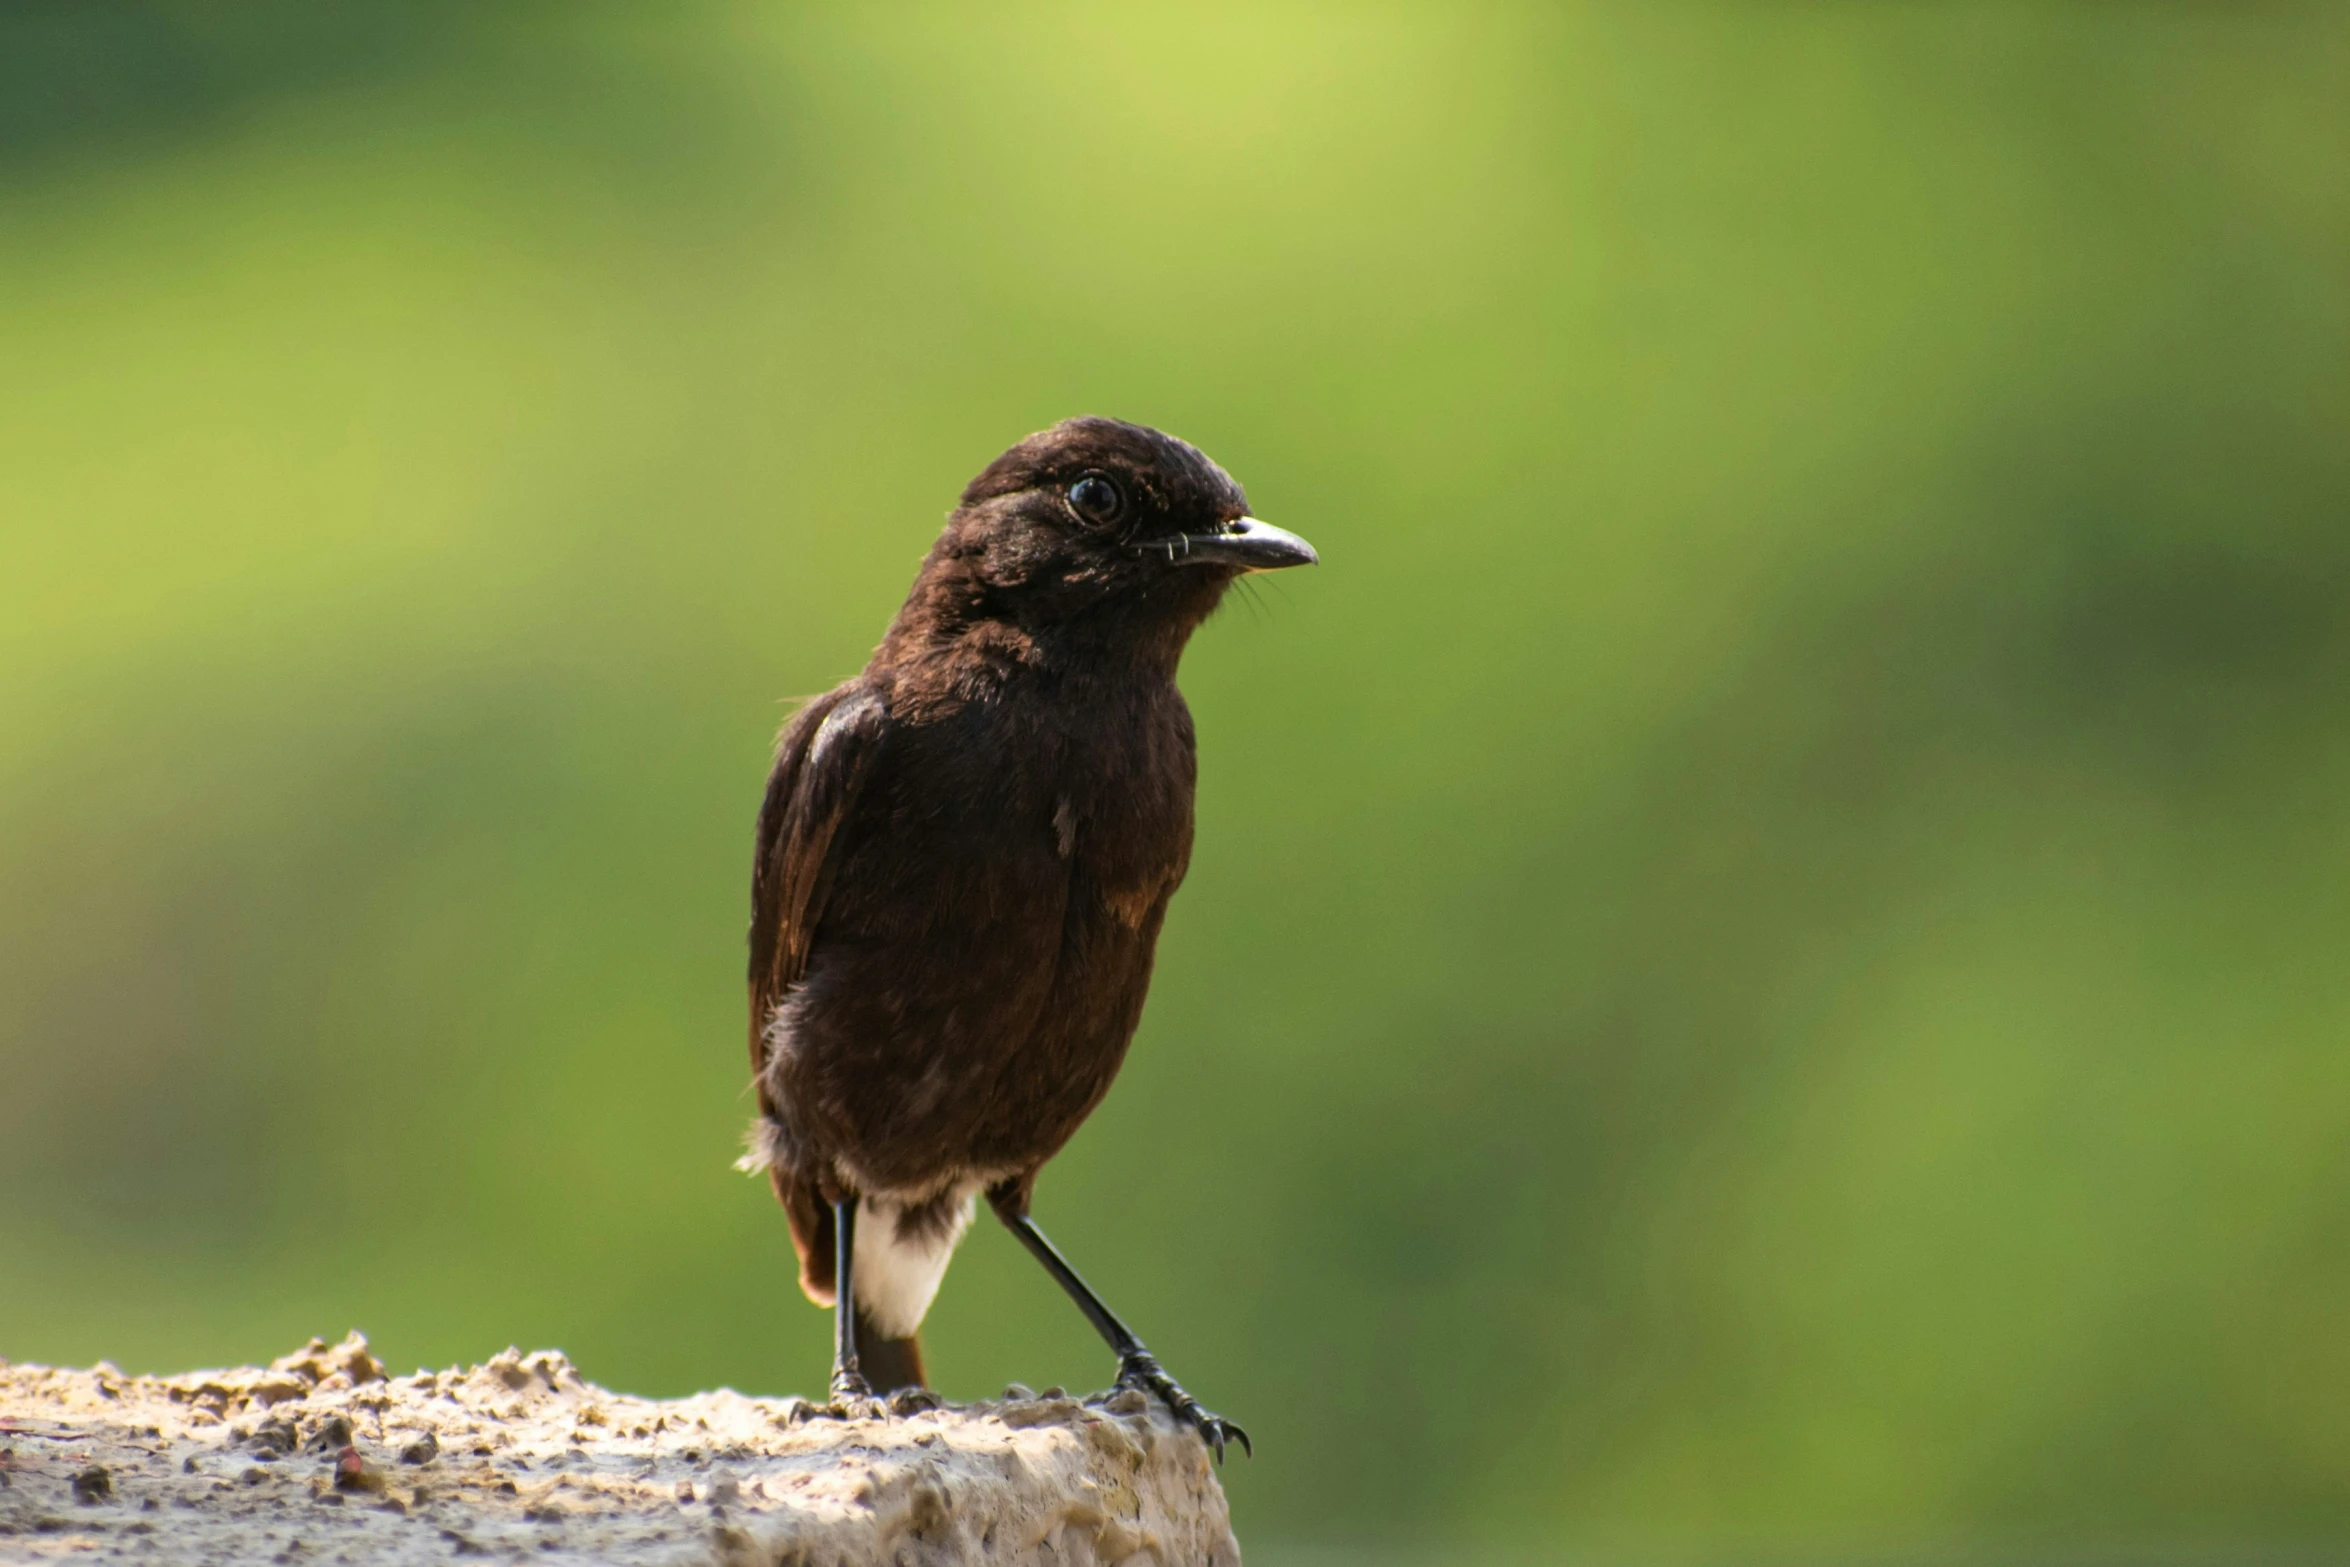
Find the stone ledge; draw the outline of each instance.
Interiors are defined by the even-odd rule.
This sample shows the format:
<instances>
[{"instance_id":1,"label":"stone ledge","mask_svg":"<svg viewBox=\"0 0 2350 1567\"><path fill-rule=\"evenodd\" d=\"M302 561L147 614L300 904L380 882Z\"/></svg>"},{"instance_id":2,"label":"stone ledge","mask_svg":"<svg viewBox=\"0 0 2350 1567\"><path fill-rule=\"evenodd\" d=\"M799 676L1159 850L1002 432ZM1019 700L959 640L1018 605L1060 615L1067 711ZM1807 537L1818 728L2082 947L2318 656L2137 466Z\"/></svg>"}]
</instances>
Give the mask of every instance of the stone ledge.
<instances>
[{"instance_id":1,"label":"stone ledge","mask_svg":"<svg viewBox=\"0 0 2350 1567\"><path fill-rule=\"evenodd\" d=\"M160 1377L0 1363L0 1563L119 1557L147 1562L440 1563L475 1557L566 1563L824 1567L866 1563L1209 1564L1238 1567L1225 1499L1200 1441L1140 1394L1021 1397L861 1421L821 1417L800 1399L755 1399L724 1390L668 1401L617 1395L584 1380L560 1352L505 1352L480 1365L392 1378L356 1332L335 1346L319 1340L269 1366Z\"/></svg>"}]
</instances>

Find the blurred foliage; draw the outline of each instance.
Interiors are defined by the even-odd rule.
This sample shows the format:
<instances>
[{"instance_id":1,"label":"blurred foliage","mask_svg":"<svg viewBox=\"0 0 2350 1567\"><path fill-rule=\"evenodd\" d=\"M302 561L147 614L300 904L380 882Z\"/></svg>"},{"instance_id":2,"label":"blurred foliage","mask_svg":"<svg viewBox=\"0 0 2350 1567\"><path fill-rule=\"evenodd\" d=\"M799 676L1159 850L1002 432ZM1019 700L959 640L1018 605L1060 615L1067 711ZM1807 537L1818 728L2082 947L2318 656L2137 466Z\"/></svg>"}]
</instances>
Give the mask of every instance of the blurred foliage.
<instances>
[{"instance_id":1,"label":"blurred foliage","mask_svg":"<svg viewBox=\"0 0 2350 1567\"><path fill-rule=\"evenodd\" d=\"M1200 846L1125 1079L1040 1187L1040 1217L1179 1372L1259 1439L1228 1479L1250 1541L1649 1556L2292 1546L2350 1523L2350 91L2350 15L2282 6L471 7L13 5L0 36L0 1354L156 1368L257 1359L356 1322L403 1365L551 1343L630 1390L817 1387L827 1328L795 1292L781 1217L728 1163L745 1114L739 1009L748 827L785 703L857 668L959 484L1014 437L1079 410L1153 421L1201 442L1328 562L1236 603L1200 636L1184 676L1203 738ZM951 1394L1107 1376L1085 1327L998 1230L978 1230L930 1319L935 1370Z\"/></svg>"}]
</instances>

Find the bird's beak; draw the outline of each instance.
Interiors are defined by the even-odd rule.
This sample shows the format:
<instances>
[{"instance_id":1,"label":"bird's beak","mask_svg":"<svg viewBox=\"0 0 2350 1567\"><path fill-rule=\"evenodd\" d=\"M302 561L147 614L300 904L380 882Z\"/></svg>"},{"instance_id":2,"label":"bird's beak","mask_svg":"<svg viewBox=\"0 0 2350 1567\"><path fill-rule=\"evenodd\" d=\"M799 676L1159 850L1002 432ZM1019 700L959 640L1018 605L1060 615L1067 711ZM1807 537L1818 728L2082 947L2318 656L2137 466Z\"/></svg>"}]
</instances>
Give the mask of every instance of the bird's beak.
<instances>
[{"instance_id":1,"label":"bird's beak","mask_svg":"<svg viewBox=\"0 0 2350 1567\"><path fill-rule=\"evenodd\" d=\"M1240 566L1245 570L1268 570L1319 563L1316 550L1301 536L1250 516L1230 520L1218 532L1186 534L1146 544L1142 548L1167 550L1174 564L1198 563Z\"/></svg>"}]
</instances>

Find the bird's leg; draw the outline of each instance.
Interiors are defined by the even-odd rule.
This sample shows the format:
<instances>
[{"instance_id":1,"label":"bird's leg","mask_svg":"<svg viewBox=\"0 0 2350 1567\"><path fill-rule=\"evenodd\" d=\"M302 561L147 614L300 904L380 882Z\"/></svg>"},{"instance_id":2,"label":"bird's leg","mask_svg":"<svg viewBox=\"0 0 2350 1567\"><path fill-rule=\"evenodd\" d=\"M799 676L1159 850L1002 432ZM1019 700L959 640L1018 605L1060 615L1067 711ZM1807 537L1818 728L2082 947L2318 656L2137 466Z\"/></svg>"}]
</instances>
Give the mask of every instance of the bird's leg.
<instances>
[{"instance_id":1,"label":"bird's leg","mask_svg":"<svg viewBox=\"0 0 2350 1567\"><path fill-rule=\"evenodd\" d=\"M831 1406L836 1413L854 1416L865 1412L875 1402L872 1389L860 1369L856 1338L852 1267L858 1198L851 1196L834 1202L836 1254L835 1275L835 1345L830 1387Z\"/></svg>"},{"instance_id":2,"label":"bird's leg","mask_svg":"<svg viewBox=\"0 0 2350 1567\"><path fill-rule=\"evenodd\" d=\"M1179 1421L1195 1427L1221 1463L1227 1442L1236 1442L1253 1457L1253 1446L1242 1427L1205 1409L1162 1368L1150 1351L1070 1265L1028 1215L1008 1202L995 1203L999 1215L1069 1296L1119 1358L1118 1386L1142 1390L1160 1397Z\"/></svg>"}]
</instances>

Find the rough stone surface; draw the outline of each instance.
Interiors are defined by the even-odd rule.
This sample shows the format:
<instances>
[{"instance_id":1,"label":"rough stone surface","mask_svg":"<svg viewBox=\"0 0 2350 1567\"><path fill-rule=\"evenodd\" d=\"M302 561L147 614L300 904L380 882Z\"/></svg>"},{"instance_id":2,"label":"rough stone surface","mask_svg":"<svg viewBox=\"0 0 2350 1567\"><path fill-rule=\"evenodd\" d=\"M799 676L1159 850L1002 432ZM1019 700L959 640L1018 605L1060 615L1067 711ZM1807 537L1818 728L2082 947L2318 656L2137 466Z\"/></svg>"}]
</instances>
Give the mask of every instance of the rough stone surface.
<instances>
[{"instance_id":1,"label":"rough stone surface","mask_svg":"<svg viewBox=\"0 0 2350 1567\"><path fill-rule=\"evenodd\" d=\"M506 1351L482 1365L390 1378L358 1333L333 1346L318 1340L269 1366L156 1378L0 1362L0 1563L122 1557L151 1563L442 1563L478 1557L543 1563L792 1564L1052 1563L1238 1566L1226 1503L1201 1442L1141 1395L1032 1396L845 1422L817 1414L799 1399L759 1400L724 1390L666 1402L617 1395L583 1380L561 1353Z\"/></svg>"}]
</instances>

